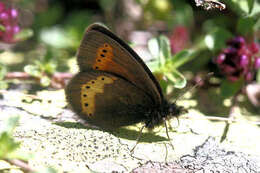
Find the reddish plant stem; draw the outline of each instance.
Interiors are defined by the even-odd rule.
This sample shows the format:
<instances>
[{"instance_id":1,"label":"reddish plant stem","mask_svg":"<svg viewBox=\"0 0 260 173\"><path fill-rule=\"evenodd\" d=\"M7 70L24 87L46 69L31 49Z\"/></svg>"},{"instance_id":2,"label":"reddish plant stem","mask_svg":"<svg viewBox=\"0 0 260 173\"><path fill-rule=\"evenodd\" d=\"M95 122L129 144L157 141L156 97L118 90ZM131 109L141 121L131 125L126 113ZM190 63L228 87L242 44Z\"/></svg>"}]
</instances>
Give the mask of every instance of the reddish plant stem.
<instances>
[{"instance_id":1,"label":"reddish plant stem","mask_svg":"<svg viewBox=\"0 0 260 173\"><path fill-rule=\"evenodd\" d=\"M51 84L50 86L57 89L64 88L66 84L66 81L72 78L73 74L69 73L65 73L55 72L51 77ZM4 80L10 80L14 79L23 80L31 80L36 82L37 83L38 83L40 82L40 78L32 76L27 73L23 72L10 72L5 75Z\"/></svg>"},{"instance_id":2,"label":"reddish plant stem","mask_svg":"<svg viewBox=\"0 0 260 173\"><path fill-rule=\"evenodd\" d=\"M21 80L35 80L38 78L33 77L27 73L23 72L9 72L5 75L4 80L7 80L17 79Z\"/></svg>"},{"instance_id":3,"label":"reddish plant stem","mask_svg":"<svg viewBox=\"0 0 260 173\"><path fill-rule=\"evenodd\" d=\"M27 162L17 159L4 159L4 160L12 165L19 167L23 172L28 173L37 172L31 168Z\"/></svg>"}]
</instances>

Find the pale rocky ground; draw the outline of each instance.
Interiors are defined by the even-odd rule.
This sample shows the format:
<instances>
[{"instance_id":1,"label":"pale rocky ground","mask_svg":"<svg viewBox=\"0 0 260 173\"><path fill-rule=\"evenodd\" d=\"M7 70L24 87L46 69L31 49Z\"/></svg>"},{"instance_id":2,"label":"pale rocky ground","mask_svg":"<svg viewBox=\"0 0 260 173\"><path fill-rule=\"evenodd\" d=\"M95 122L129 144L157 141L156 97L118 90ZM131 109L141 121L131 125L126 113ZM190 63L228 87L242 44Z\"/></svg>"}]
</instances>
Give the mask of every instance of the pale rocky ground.
<instances>
[{"instance_id":1,"label":"pale rocky ground","mask_svg":"<svg viewBox=\"0 0 260 173\"><path fill-rule=\"evenodd\" d=\"M183 116L188 118L180 118L179 126L176 119L169 121L171 127L169 134L172 140L174 146L174 150L168 144L164 126L154 129L153 133L145 131L132 157L129 150L134 146L142 124L121 128L112 133L83 126L76 121L72 112L64 108L65 104L63 90L59 91L51 91L39 92L38 97L47 98L52 102L42 101L36 101L32 102L26 97L27 101L22 101L23 94L19 92L8 92L4 94L4 98L0 102L0 127L4 119L10 116L19 115L20 122L14 133L14 138L22 143L20 150L25 153L31 153L34 157L28 162L33 168L40 169L44 166L51 166L61 171L78 172L86 172L90 169L99 172L105 171L110 172L114 170L128 172L148 161L154 161L165 162L166 148L168 152L167 161L178 161L182 156L189 155L194 155L193 151L196 147L201 145L207 140L209 136L215 137L216 141L220 140L225 124L224 122L207 120L203 114L194 109L189 109L189 113ZM231 125L228 134L227 140L220 144L217 142L219 146L227 151L232 151L241 152L255 159L260 161L260 130L259 126L249 123L241 116L240 121ZM191 99L179 103L183 105L193 105L195 101ZM259 172L260 163L257 163Z\"/></svg>"}]
</instances>

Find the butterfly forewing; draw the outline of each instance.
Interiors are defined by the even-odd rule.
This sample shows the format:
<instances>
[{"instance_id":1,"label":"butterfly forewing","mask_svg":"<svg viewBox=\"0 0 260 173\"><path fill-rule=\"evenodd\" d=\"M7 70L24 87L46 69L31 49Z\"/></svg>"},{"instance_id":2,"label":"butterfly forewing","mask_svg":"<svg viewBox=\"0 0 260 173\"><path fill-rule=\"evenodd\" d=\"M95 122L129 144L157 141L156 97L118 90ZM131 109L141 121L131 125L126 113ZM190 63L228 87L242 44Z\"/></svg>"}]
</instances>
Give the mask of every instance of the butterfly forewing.
<instances>
[{"instance_id":1,"label":"butterfly forewing","mask_svg":"<svg viewBox=\"0 0 260 173\"><path fill-rule=\"evenodd\" d=\"M148 68L138 56L130 47L108 30L102 26L97 24L94 24L89 27L86 32L82 41L79 49L77 54L78 64L80 68L80 71L85 72L92 70L108 72L115 75L125 79L134 85L140 90L150 96L155 105L159 105L162 103L163 97L161 89L158 83Z\"/></svg>"}]
</instances>

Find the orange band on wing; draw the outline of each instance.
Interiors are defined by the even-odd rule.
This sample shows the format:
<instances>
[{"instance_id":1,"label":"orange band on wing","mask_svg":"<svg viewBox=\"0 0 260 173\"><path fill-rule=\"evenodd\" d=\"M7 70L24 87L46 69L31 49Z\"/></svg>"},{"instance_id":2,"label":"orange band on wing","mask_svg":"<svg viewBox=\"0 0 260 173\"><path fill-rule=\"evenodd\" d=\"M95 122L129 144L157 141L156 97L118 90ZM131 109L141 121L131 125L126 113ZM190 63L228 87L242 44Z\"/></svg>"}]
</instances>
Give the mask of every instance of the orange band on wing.
<instances>
[{"instance_id":1,"label":"orange band on wing","mask_svg":"<svg viewBox=\"0 0 260 173\"><path fill-rule=\"evenodd\" d=\"M95 110L95 97L97 93L103 93L104 91L104 87L106 84L110 84L114 82L114 81L118 79L115 77L99 76L97 78L86 83L81 86L81 102L82 112L86 114L86 115L90 117L94 114Z\"/></svg>"},{"instance_id":2,"label":"orange band on wing","mask_svg":"<svg viewBox=\"0 0 260 173\"><path fill-rule=\"evenodd\" d=\"M109 67L107 66L113 64L113 60L112 62L113 56L113 50L111 46L109 44L105 43L103 46L98 48L97 53L96 62L92 65L93 69L98 70L105 70Z\"/></svg>"},{"instance_id":3,"label":"orange band on wing","mask_svg":"<svg viewBox=\"0 0 260 173\"><path fill-rule=\"evenodd\" d=\"M98 48L97 53L97 58L96 56L95 62L92 67L93 69L103 71L114 72L118 74L125 74L127 73L125 69L123 68L118 64L114 61L115 55L114 57L113 48L110 44L106 43L105 43L100 47Z\"/></svg>"}]
</instances>

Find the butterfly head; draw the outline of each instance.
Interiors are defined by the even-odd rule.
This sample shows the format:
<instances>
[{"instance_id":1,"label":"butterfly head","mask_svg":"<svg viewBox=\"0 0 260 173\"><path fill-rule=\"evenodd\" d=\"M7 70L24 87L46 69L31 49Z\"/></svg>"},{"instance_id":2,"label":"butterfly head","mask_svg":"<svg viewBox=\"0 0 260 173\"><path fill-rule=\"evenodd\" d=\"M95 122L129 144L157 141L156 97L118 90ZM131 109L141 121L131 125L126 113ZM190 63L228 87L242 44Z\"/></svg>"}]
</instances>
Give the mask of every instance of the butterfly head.
<instances>
[{"instance_id":1,"label":"butterfly head","mask_svg":"<svg viewBox=\"0 0 260 173\"><path fill-rule=\"evenodd\" d=\"M185 108L181 106L178 106L174 103L172 103L168 105L168 109L167 112L168 110L167 116L172 117L177 117L188 112L186 108L185 110Z\"/></svg>"},{"instance_id":2,"label":"butterfly head","mask_svg":"<svg viewBox=\"0 0 260 173\"><path fill-rule=\"evenodd\" d=\"M174 103L169 103L166 101L161 105L160 109L156 109L149 113L148 117L149 117L145 123L147 128L149 129L153 129L154 127L162 124L166 119L170 119L173 117L178 117L183 114L186 113L187 113L187 111L184 107L180 106L178 106Z\"/></svg>"}]
</instances>

